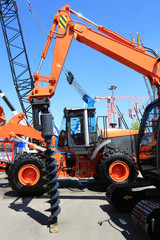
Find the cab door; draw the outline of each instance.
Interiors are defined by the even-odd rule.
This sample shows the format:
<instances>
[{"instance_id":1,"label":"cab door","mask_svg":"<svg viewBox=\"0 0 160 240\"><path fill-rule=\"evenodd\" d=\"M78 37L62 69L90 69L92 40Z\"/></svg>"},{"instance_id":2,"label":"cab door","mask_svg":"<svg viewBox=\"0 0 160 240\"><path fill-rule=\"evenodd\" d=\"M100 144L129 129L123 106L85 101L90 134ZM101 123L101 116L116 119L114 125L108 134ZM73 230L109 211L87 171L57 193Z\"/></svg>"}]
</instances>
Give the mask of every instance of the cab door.
<instances>
[{"instance_id":1,"label":"cab door","mask_svg":"<svg viewBox=\"0 0 160 240\"><path fill-rule=\"evenodd\" d=\"M158 99L148 105L143 115L140 127L138 140L137 153L137 161L141 172L144 178L152 184L155 185L159 185L160 181L160 173L159 169L160 163L160 150L159 148L160 144L159 139L160 135L159 131L160 127L160 120L159 116L160 110L160 100Z\"/></svg>"}]
</instances>

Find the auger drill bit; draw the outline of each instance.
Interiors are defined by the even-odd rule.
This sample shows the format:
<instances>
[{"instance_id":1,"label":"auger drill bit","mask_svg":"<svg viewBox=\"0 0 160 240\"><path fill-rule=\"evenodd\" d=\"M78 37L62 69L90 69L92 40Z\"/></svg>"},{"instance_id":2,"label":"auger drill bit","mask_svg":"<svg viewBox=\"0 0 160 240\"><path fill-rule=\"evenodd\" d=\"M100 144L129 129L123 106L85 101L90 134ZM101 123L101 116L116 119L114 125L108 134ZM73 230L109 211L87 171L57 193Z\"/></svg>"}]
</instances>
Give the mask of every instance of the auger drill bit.
<instances>
[{"instance_id":1,"label":"auger drill bit","mask_svg":"<svg viewBox=\"0 0 160 240\"><path fill-rule=\"evenodd\" d=\"M57 181L58 176L56 173L56 172L58 169L56 165L57 161L56 159L52 157L56 152L51 150L52 149L47 149L47 153L46 151L47 156L46 160L47 182L47 188L48 192L47 193L51 199L47 202L50 203L50 208L45 211L50 211L51 213L49 220L49 224L50 232L58 232L58 226L57 217L60 212L59 202L60 204L59 196L59 192L57 189L59 185L59 184Z\"/></svg>"},{"instance_id":2,"label":"auger drill bit","mask_svg":"<svg viewBox=\"0 0 160 240\"><path fill-rule=\"evenodd\" d=\"M47 175L46 173L48 195L50 196L50 200L48 201L50 204L50 208L45 211L50 211L51 213L49 220L49 228L51 233L59 232L58 231L58 224L57 217L60 212L60 208L59 205L60 201L58 197L59 197L59 192L57 189L59 185L59 184L57 181L58 176L56 173L57 169L58 169L56 165L57 161L56 159L52 157L55 153L55 151L53 151L52 152L50 142L51 144L51 133L49 129L52 129L53 132L53 125L51 116L53 116L49 113L42 114L41 117L42 125L45 126L42 131L42 136L44 137L46 144L46 158L45 162L46 170L45 168ZM46 123L47 121L47 125Z\"/></svg>"},{"instance_id":3,"label":"auger drill bit","mask_svg":"<svg viewBox=\"0 0 160 240\"><path fill-rule=\"evenodd\" d=\"M44 171L44 177L43 177L46 183L47 187L48 195L50 196L50 200L48 201L50 204L50 208L45 211L51 211L51 215L49 219L49 224L50 232L58 232L58 222L57 217L60 212L59 202L60 204L59 196L59 192L57 189L59 185L57 181L58 175L56 174L57 168L56 164L57 160L51 156L55 154L55 151L52 151L51 146L52 139L53 133L53 124L52 115L49 111L50 102L49 98L39 99L32 98L31 105L32 103L33 118L33 122L34 128L40 131L41 131L42 137L44 138L46 145L46 149L45 156L46 154L45 163L46 168L42 171ZM40 122L41 119L41 124Z\"/></svg>"}]
</instances>

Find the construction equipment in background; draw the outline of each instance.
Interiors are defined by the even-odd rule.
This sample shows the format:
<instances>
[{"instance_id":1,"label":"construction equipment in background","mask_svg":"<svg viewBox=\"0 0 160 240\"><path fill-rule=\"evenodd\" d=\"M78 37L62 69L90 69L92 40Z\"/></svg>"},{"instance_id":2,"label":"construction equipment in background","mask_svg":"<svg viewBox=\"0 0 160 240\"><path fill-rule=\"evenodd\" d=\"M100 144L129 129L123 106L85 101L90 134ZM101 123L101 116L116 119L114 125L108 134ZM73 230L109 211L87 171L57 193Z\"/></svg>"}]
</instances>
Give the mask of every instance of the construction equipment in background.
<instances>
[{"instance_id":1,"label":"construction equipment in background","mask_svg":"<svg viewBox=\"0 0 160 240\"><path fill-rule=\"evenodd\" d=\"M73 74L69 71L68 70L66 77L69 84L74 87L74 88L82 98L82 99L87 105L87 107L94 107L95 103L95 100L88 95L85 91L74 78Z\"/></svg>"},{"instance_id":2,"label":"construction equipment in background","mask_svg":"<svg viewBox=\"0 0 160 240\"><path fill-rule=\"evenodd\" d=\"M4 145L1 149L2 154L4 158L0 158L1 163L7 174L10 185L13 190L19 195L38 195L43 194L46 190L46 186L45 188L46 181L44 177L44 171L41 169L45 168L44 166L44 161L41 161L44 157L43 151L45 146L43 138L41 136L40 132L36 131L29 123L25 117L25 113L18 113L4 93L0 89L0 94L7 105L12 112L14 117L10 119L7 125L0 129L0 137L5 141L1 141L1 145ZM56 136L52 138L52 150L54 151L56 148L56 143L57 131L55 131ZM57 153L55 153L56 158L61 159L61 155L58 151ZM11 148L7 151L6 144L8 147L10 143L12 146L12 153L11 152ZM20 124L25 126L21 128ZM4 129L8 130L5 133ZM55 129L54 125L52 129ZM14 125L15 124L18 124L18 126ZM9 123L13 123L13 125ZM12 155L12 159L10 156ZM3 115L4 117L4 110ZM43 148L40 147L43 146Z\"/></svg>"},{"instance_id":3,"label":"construction equipment in background","mask_svg":"<svg viewBox=\"0 0 160 240\"><path fill-rule=\"evenodd\" d=\"M19 124L21 121L25 121L25 113L19 113L11 118L5 125L5 123L1 124L0 129L0 135L1 141L1 156L0 160L2 164L3 163L7 164L6 171L8 175L8 179L13 189L19 194L25 194L30 195L35 194L35 195L44 193L45 190L44 185L47 182L44 182L43 177L45 173L43 169L44 167L44 162L41 160L45 157L36 153L45 152L45 146L43 138L41 137L41 133L34 129L31 125L27 125L28 121L25 125ZM20 146L23 142L28 144L29 148L35 149L35 153L26 153L28 152L23 153L23 146ZM32 139L32 142L26 140L24 137ZM28 186L33 186L30 188L26 187ZM2 116L4 119L4 113ZM33 143L35 140L35 144Z\"/></svg>"},{"instance_id":4,"label":"construction equipment in background","mask_svg":"<svg viewBox=\"0 0 160 240\"><path fill-rule=\"evenodd\" d=\"M151 86L151 91L148 83L148 78L147 80L146 76L144 76L144 80L147 88L148 94L150 98L150 101L152 101L156 100L158 96L157 97L156 88L155 86Z\"/></svg>"},{"instance_id":5,"label":"construction equipment in background","mask_svg":"<svg viewBox=\"0 0 160 240\"><path fill-rule=\"evenodd\" d=\"M36 131L29 123L25 117L25 113L18 113L4 93L0 89L0 95L14 115L6 125L6 120L4 112L2 107L0 107L0 144L0 170L6 172L8 176L8 180L12 189L19 195L38 195L43 194L46 190L45 183L46 185L46 180L44 179L45 171L43 170L45 167L43 159L45 157L44 154L39 154L45 150L45 144L40 132ZM55 146L55 140L53 137L52 141L52 145ZM57 157L59 158L61 154L57 153Z\"/></svg>"},{"instance_id":6,"label":"construction equipment in background","mask_svg":"<svg viewBox=\"0 0 160 240\"><path fill-rule=\"evenodd\" d=\"M22 110L25 114L25 115L28 120L28 121L32 122L32 111L31 106L27 99L28 95L34 87L34 83L31 72L24 40L20 23L18 13L17 4L16 6L16 1L12 0L0 0L0 19L4 38L8 56L13 81L18 97Z\"/></svg>"},{"instance_id":7,"label":"construction equipment in background","mask_svg":"<svg viewBox=\"0 0 160 240\"><path fill-rule=\"evenodd\" d=\"M138 103L136 102L135 101L136 100L140 101L140 99L148 99L148 97L142 96L114 96L114 102L113 100L113 96L108 96L104 97L94 97L95 100L107 100L108 118L108 124L111 128L113 124L113 122L112 120L114 117L114 122L117 123L117 119L116 114L118 114L118 125L121 126L123 122L123 125L125 129L129 129L128 125L125 119L118 106L115 100L120 99L128 100L132 105L135 112L134 114L138 119L140 123L140 118L142 117L142 113L138 108ZM131 109L129 109L129 113L128 117L132 119L134 118L133 115L133 110ZM143 104L141 102L142 107L144 108ZM139 118L139 114L140 112L141 116ZM133 101L135 102L133 104L132 101ZM112 118L112 114L113 114L113 118ZM116 110L116 111L114 110L115 108Z\"/></svg>"},{"instance_id":8,"label":"construction equipment in background","mask_svg":"<svg viewBox=\"0 0 160 240\"><path fill-rule=\"evenodd\" d=\"M26 121L22 120L20 123L21 124L30 126L29 131L33 130L32 129L29 121L32 122L32 112L31 105L27 99L29 93L34 87L34 82L32 76L27 54L20 22L18 14L18 9L15 0L0 0L0 19L4 38L12 76L14 84L22 110L25 113ZM30 195L44 193L44 186L45 182L43 178L44 173L41 170L44 166L42 159L33 148L28 147L28 142L24 143L20 140L12 138L9 142L8 140L3 141L3 136L0 135L1 139L1 155L0 159L1 163L1 170L4 171L5 170L8 175L8 179L11 186L13 190L17 193L22 195L26 194ZM16 115L21 117L15 109L4 93L0 89L0 95L7 105L12 112L15 117L10 120L9 122L13 120L14 118L15 124L19 124L18 120L15 121ZM39 144L42 145L43 139L38 135ZM25 134L26 139L23 136L23 141L28 139L29 135ZM2 126L1 133L3 128L6 128L10 126L9 123L6 126ZM18 134L23 135L25 131L19 131ZM15 129L11 129L13 133ZM37 137L35 133L35 140ZM33 163L34 158L35 162Z\"/></svg>"},{"instance_id":9,"label":"construction equipment in background","mask_svg":"<svg viewBox=\"0 0 160 240\"><path fill-rule=\"evenodd\" d=\"M114 119L114 125L117 125L117 121L116 112L114 111L114 107L116 107L118 115L119 115L118 122L119 128L122 128L122 122L123 124L125 128L125 129L129 129L127 122L126 122L124 117L115 101L115 97L114 96L114 101L113 103L113 98L112 96L108 96L106 97L96 97L93 99L98 100L107 100L108 120L108 124L110 128L111 128L113 124L112 119L112 113L114 116L113 115Z\"/></svg>"},{"instance_id":10,"label":"construction equipment in background","mask_svg":"<svg viewBox=\"0 0 160 240\"><path fill-rule=\"evenodd\" d=\"M27 99L28 95L33 88L34 84L29 63L22 30L19 18L17 5L15 0L0 0L0 17L2 29L6 47L13 80L14 86L16 90L18 97L22 110L25 114L26 121L21 120L20 124L27 125L31 127L32 119L33 119L31 105ZM29 194L36 195L42 193L44 193L44 189L43 185L47 182L43 178L43 173L41 170L44 166L42 159L33 148L28 147L28 141L29 136L26 132L23 138L22 141L13 139L9 141L3 141L3 138L1 138L1 155L0 159L1 163L1 170L4 171L5 170L8 175L8 179L11 186L14 191L20 195L31 195ZM3 92L0 89L0 95L14 115L20 116ZM57 136L59 131L55 123L53 121L54 127L54 132ZM39 142L40 146L43 139L41 138ZM40 139L35 140L33 138L33 143L38 140ZM55 146L55 142L53 139L54 144ZM14 132L14 129L11 130Z\"/></svg>"},{"instance_id":11,"label":"construction equipment in background","mask_svg":"<svg viewBox=\"0 0 160 240\"><path fill-rule=\"evenodd\" d=\"M18 141L16 144L15 141L10 141L7 143L2 140L1 142L0 140L0 171L8 171L9 164L13 162L16 154L14 153L18 151L14 151L17 150L18 148ZM0 90L0 95L4 101L10 109L14 115L18 114L18 113L15 109L11 103L5 95L1 89ZM6 120L4 112L2 107L0 107L1 108L0 117L1 118L0 122L1 122L0 126L4 125L6 122Z\"/></svg>"},{"instance_id":12,"label":"construction equipment in background","mask_svg":"<svg viewBox=\"0 0 160 240\"><path fill-rule=\"evenodd\" d=\"M148 99L148 97L142 96L114 96L114 103L113 100L112 96L108 96L104 97L96 97L93 99L98 100L107 100L108 116L108 125L111 126L113 122L112 121L112 114L114 114L114 119L116 119L115 114L117 113L114 110L115 107L117 110L117 112L120 117L123 124L126 129L130 129L129 128L123 116L123 115L120 110L115 101L115 100L119 99L130 100L128 101L133 100L137 100L139 101L141 99ZM135 102L135 107L132 103L134 110L135 108L135 113L137 116L138 111L137 110L138 104L139 103ZM131 109L129 109L129 117L133 118L133 110ZM141 115L142 117L142 114Z\"/></svg>"},{"instance_id":13,"label":"construction equipment in background","mask_svg":"<svg viewBox=\"0 0 160 240\"><path fill-rule=\"evenodd\" d=\"M33 109L34 122L34 127L42 131L42 135L47 143L47 148L48 156L50 153L50 141L53 133L52 128L52 117L49 111L50 102L49 100L54 94L64 62L73 38L106 55L148 77L151 85L155 85L159 90L160 82L160 62L159 64L160 59L156 53L152 49L141 46L128 40L108 29L102 26L99 26L72 10L69 5L67 5L60 9L55 16L43 51L41 56L42 58L38 72L34 73L35 87L31 92L28 98L32 105ZM68 121L66 125L69 135L67 136L66 132L60 132L59 145L71 154L71 157L74 152L77 157L76 162L76 167L80 162L82 158L84 161L84 152L86 155L86 162L92 161L100 154L105 156L105 148L112 140L105 140L107 136L107 132L104 123L104 128L102 131L102 135L98 135L98 129L91 131L89 131L90 127L88 125L94 114L93 108L85 108L83 109L65 109L65 115ZM58 188L56 172L57 170L55 160L49 156L45 163L48 165L48 182L49 182L51 211L50 225L51 231L54 231L55 224L57 224L57 216L60 212L57 187ZM142 171L143 177L151 183L149 184L155 184L155 177L159 185L160 181L160 178L156 163L152 158L147 158L147 162L145 162L147 156L151 156L148 150L144 160L143 156L137 161L141 170L142 162L147 165L146 171ZM41 75L39 72L47 53L54 34L56 34L56 40L52 67L50 76ZM72 20L70 13L75 15L98 29L98 31L93 30L84 24ZM74 119L82 123L74 135ZM49 84L48 86L42 87L38 84L43 81ZM98 138L102 140L102 144L96 146ZM152 165L154 165L155 174L150 174L152 171ZM144 122L147 118L143 118L141 128L144 127ZM74 165L74 159L69 159L69 161ZM149 107L151 108L155 106L155 102ZM156 105L157 107L159 103L157 99ZM72 113L76 117L72 119ZM105 124L107 119L103 118ZM142 140L142 135L140 134L140 140ZM155 234L154 229L151 234ZM73 121L73 127L71 130L70 126L72 126ZM148 53L151 53L155 56L152 56ZM41 114L41 122L39 117ZM154 128L150 128L151 132ZM152 151L152 147L148 149ZM51 170L49 166L53 166ZM119 195L117 198L121 200Z\"/></svg>"},{"instance_id":14,"label":"construction equipment in background","mask_svg":"<svg viewBox=\"0 0 160 240\"><path fill-rule=\"evenodd\" d=\"M69 84L74 87L74 88L82 98L82 99L87 105L87 107L94 107L97 99L105 99L107 98L101 98L95 97L94 99L90 97L80 85L74 78L73 74L69 71L68 73L67 71L66 77ZM112 113L114 108L112 102L110 107L110 99L112 98L113 100L113 96L111 97L107 97L108 109L108 123L109 127L112 127L114 125L111 121L111 111L109 111L109 109L113 108L112 109ZM118 115L120 116L119 119L119 128L123 128L120 126L122 126L121 121L122 121L126 129L130 129L129 128L123 116L123 115L120 110L116 103L115 102L115 106L117 110Z\"/></svg>"},{"instance_id":15,"label":"construction equipment in background","mask_svg":"<svg viewBox=\"0 0 160 240\"><path fill-rule=\"evenodd\" d=\"M148 94L150 98L151 103L153 101L153 97L150 90L148 83L148 80L145 75L144 78L145 83L148 93ZM155 99L154 98L154 100L155 100Z\"/></svg>"},{"instance_id":16,"label":"construction equipment in background","mask_svg":"<svg viewBox=\"0 0 160 240\"><path fill-rule=\"evenodd\" d=\"M125 128L125 129L129 129L128 125L124 117L124 115L121 111L116 102L115 103L116 110L115 115L117 113L119 117L118 118L118 122L121 129L122 127L122 122L123 124Z\"/></svg>"}]
</instances>

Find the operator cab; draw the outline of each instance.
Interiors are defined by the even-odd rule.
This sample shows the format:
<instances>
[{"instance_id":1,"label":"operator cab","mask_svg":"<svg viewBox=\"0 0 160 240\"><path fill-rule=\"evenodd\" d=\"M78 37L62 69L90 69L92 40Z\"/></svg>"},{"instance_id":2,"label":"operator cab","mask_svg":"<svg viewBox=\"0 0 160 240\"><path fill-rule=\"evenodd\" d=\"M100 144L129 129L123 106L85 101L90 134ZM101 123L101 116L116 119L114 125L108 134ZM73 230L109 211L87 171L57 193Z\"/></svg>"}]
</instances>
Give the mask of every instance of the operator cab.
<instances>
[{"instance_id":1,"label":"operator cab","mask_svg":"<svg viewBox=\"0 0 160 240\"><path fill-rule=\"evenodd\" d=\"M60 136L59 134L58 148L61 150L62 147L65 151L74 152L75 152L79 154L85 154L89 152L95 145L98 140L97 127L96 121L95 118L95 108L65 108L64 111L63 123L61 129Z\"/></svg>"},{"instance_id":2,"label":"operator cab","mask_svg":"<svg viewBox=\"0 0 160 240\"><path fill-rule=\"evenodd\" d=\"M145 179L154 185L159 186L160 182L160 99L158 99L151 103L147 106L142 119L139 134L138 146L137 153L138 153L137 160L142 174Z\"/></svg>"}]
</instances>

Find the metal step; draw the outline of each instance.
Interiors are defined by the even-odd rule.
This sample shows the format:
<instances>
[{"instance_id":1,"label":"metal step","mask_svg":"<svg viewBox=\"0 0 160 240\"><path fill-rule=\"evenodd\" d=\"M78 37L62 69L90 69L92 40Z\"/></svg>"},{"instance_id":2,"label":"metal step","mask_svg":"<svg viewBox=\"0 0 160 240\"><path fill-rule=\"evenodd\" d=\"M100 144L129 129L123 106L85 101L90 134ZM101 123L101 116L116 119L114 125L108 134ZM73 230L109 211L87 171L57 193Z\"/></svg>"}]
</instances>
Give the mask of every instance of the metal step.
<instances>
[{"instance_id":1,"label":"metal step","mask_svg":"<svg viewBox=\"0 0 160 240\"><path fill-rule=\"evenodd\" d=\"M89 177L89 160L81 160L79 159L79 155L77 155L77 173L78 175L83 172L87 172L88 174L88 179ZM80 167L81 163L86 163L87 167L86 169L83 169Z\"/></svg>"}]
</instances>

